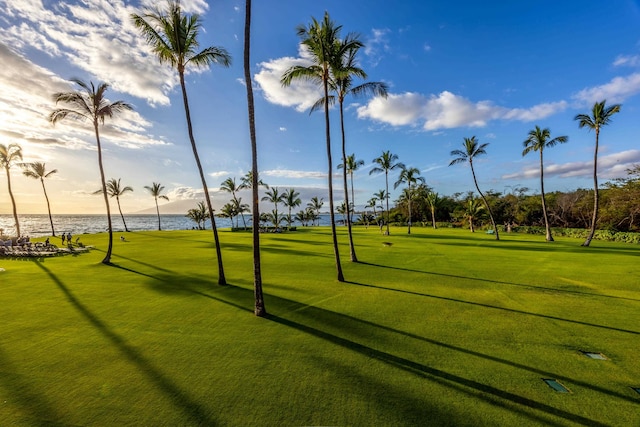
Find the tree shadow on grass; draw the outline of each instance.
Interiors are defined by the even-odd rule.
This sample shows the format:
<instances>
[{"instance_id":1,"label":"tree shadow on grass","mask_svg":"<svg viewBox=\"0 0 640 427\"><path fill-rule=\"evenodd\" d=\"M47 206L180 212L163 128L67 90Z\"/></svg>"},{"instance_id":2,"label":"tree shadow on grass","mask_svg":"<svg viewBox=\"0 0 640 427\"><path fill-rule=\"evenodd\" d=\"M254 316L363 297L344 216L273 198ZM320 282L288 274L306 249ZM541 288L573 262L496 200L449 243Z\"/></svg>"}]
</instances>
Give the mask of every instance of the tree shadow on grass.
<instances>
[{"instance_id":1,"label":"tree shadow on grass","mask_svg":"<svg viewBox=\"0 0 640 427\"><path fill-rule=\"evenodd\" d=\"M549 418L556 417L583 425L600 426L606 425L573 413L470 379L454 374L387 352L339 335L351 334L381 343L384 339L382 332L401 335L463 353L532 372L538 375L562 378L597 391L629 399L625 396L614 392L503 359L433 340L313 306L266 294L265 298L269 311L268 320L310 335L338 346L420 377L474 398L515 413L519 416L547 425L564 425ZM192 293L236 308L248 314L252 313L251 309L253 294L251 290L231 285L223 289L204 288L208 283L190 279L184 280L168 277L158 283L150 283L151 287L163 293ZM402 414L405 419L431 420L450 423L452 414L438 413L439 409L426 407L424 401L415 403ZM378 387L386 388L389 386L374 379ZM276 314L282 312L295 319ZM385 393L381 393L377 398L382 399ZM364 383L368 383L372 380L368 377ZM532 414L527 408L538 412Z\"/></svg>"},{"instance_id":2,"label":"tree shadow on grass","mask_svg":"<svg viewBox=\"0 0 640 427\"><path fill-rule=\"evenodd\" d=\"M587 296L601 298L607 298L631 301L640 301L640 299L610 295L563 289L547 287L542 286L501 281L491 279L474 277L451 274L434 272L391 266L363 261L359 260L359 264L388 269L417 273L428 275L444 277L472 281L476 281L501 285L506 285L526 288L534 290L539 290Z\"/></svg>"},{"instance_id":3,"label":"tree shadow on grass","mask_svg":"<svg viewBox=\"0 0 640 427\"><path fill-rule=\"evenodd\" d=\"M27 420L33 425L62 426L66 424L59 421L63 418L58 414L54 405L50 402L34 388L29 380L19 373L1 347L0 349L0 364L2 371L0 378L0 383L6 392L5 397L5 402L0 404L4 406L11 406L16 404L24 409L24 413L29 414Z\"/></svg>"},{"instance_id":4,"label":"tree shadow on grass","mask_svg":"<svg viewBox=\"0 0 640 427\"><path fill-rule=\"evenodd\" d=\"M60 279L41 263L36 263L51 279L63 293L71 305L98 331L106 338L153 383L178 407L182 410L186 417L198 425L216 426L215 421L204 406L195 401L182 390L139 352L123 338L114 332L79 300L64 284Z\"/></svg>"}]
</instances>

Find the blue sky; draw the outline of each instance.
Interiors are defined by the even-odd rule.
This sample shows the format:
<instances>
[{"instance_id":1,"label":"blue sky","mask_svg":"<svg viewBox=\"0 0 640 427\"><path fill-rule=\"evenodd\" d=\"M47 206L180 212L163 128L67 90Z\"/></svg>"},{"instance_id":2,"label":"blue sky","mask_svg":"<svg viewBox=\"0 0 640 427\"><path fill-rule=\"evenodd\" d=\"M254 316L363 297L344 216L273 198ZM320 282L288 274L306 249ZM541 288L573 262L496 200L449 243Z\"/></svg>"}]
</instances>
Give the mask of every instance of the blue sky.
<instances>
[{"instance_id":1,"label":"blue sky","mask_svg":"<svg viewBox=\"0 0 640 427\"><path fill-rule=\"evenodd\" d=\"M418 168L428 184L443 195L473 190L470 170L463 165L448 167L451 150L462 147L463 138L473 136L489 144L486 155L475 164L480 188L504 192L519 186L539 191L539 166L537 154L522 157L522 142L534 126L550 127L552 136L568 135L569 143L545 151L546 191L591 187L594 135L572 120L577 113L587 113L596 100L622 104L622 110L601 133L600 181L625 175L625 169L640 162L640 2L631 0L550 2L476 1L406 1L392 2L375 0L329 1L254 1L252 59L261 178L272 186L297 188L305 202L314 195L327 199L326 180L327 166L322 113L308 114L308 108L321 94L316 89L300 83L286 89L278 83L283 70L307 60L294 30L329 11L332 19L343 26L343 33L356 32L365 44L359 58L371 81L385 81L389 87L388 99L348 99L346 113L347 151L367 163L355 174L356 204L359 209L385 184L383 175L370 176L371 161L386 149L396 154L405 165ZM23 0L0 0L0 142L21 144L25 161L43 161L60 172L46 181L54 213L103 213L103 199L91 194L100 187L95 141L89 124L48 124L46 117L53 107L51 93L70 90L69 77L112 84L107 97L132 103L136 111L102 128L106 174L135 189L121 200L125 214L153 208L153 200L143 187L157 181L164 185L170 202L164 202L160 212L183 213L204 198L188 140L177 75L157 62L129 20L130 12L141 13L150 0L66 2ZM187 80L196 139L215 204L219 206L230 198L217 187L227 176L239 178L251 168L242 58L244 1L182 0L183 9L202 15L201 46L223 46L233 55L233 66L188 73ZM23 177L16 167L11 174L19 213L46 213L46 206L39 182ZM4 172L0 172L0 214L12 211ZM340 164L338 114L332 110L334 165ZM342 201L341 182L336 174L335 200ZM240 194L247 203L250 194Z\"/></svg>"}]
</instances>

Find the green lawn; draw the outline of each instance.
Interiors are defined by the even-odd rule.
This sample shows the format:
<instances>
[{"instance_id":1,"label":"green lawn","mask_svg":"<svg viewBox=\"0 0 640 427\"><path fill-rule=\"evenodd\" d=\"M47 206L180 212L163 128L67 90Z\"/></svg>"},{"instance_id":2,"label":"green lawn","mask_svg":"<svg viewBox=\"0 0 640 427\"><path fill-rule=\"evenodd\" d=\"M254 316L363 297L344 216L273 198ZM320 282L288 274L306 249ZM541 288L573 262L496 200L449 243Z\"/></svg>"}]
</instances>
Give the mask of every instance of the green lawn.
<instances>
[{"instance_id":1,"label":"green lawn","mask_svg":"<svg viewBox=\"0 0 640 427\"><path fill-rule=\"evenodd\" d=\"M219 287L211 231L139 232L125 234L129 242L115 241L113 267L100 264L106 244L106 235L82 235L82 241L97 248L87 254L40 259L0 260L0 340L0 425L176 426L181 425L294 426L306 425L381 426L450 425L454 426L503 425L640 425L640 395L631 387L640 387L640 246L595 241L586 249L576 240L560 238L547 244L542 236L502 234L499 243L490 235L463 230L393 229L391 236L381 236L376 228L356 228L354 238L360 263L349 263L345 229L339 228L346 283L337 283L329 228L312 227L287 234L262 234L264 291L269 318L253 317L251 233L220 232L228 286ZM571 391L559 394L545 384L543 378L557 379ZM592 360L580 351L602 352L609 360Z\"/></svg>"}]
</instances>

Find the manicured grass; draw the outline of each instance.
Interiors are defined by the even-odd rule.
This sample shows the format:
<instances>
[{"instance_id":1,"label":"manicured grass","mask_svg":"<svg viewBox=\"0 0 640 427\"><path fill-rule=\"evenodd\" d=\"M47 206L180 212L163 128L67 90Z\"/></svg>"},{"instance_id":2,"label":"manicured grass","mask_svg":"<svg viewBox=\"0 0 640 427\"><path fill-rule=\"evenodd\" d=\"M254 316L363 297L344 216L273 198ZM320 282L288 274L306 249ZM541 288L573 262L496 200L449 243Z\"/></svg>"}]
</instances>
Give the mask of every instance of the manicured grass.
<instances>
[{"instance_id":1,"label":"manicured grass","mask_svg":"<svg viewBox=\"0 0 640 427\"><path fill-rule=\"evenodd\" d=\"M218 287L211 231L141 232L125 234L129 242L115 241L114 266L101 265L106 235L82 236L82 241L97 248L88 254L40 259L0 260L0 325L0 425L262 425L269 426L300 425L398 426L405 425L640 425L640 395L631 388L640 386L640 290L640 246L594 241L589 249L578 246L582 241L560 238L549 244L540 236L505 234L498 243L490 235L459 230L413 228L409 237L404 229L392 229L391 236L381 236L376 228L357 228L354 236L360 263L349 263L344 229L339 230L346 283L337 283L329 229L313 227L289 233L262 235L263 276L268 318L253 317L251 233L221 231L228 287ZM572 393L557 393L542 381L548 377L565 385ZM609 360L589 360L581 351L603 352Z\"/></svg>"}]
</instances>

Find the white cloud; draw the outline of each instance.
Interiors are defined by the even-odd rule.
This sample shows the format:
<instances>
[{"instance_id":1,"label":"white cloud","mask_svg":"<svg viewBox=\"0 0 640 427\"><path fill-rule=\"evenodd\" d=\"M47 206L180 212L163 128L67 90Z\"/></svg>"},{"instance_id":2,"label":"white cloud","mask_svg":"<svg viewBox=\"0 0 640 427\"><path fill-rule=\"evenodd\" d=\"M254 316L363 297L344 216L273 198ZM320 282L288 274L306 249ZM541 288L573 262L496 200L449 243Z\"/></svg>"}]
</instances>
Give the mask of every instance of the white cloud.
<instances>
[{"instance_id":1,"label":"white cloud","mask_svg":"<svg viewBox=\"0 0 640 427\"><path fill-rule=\"evenodd\" d=\"M167 94L178 82L175 72L165 66L160 66L157 59L131 22L130 14L138 11L122 2L115 2L104 0L96 0L89 3L71 4L67 3L55 4L39 2L10 2L6 12L16 24L0 29L0 42L19 50L37 49L52 57L64 57L74 65L92 75L96 76L99 81L109 82L115 90L144 99L151 105L169 105L169 99ZM207 4L204 0L182 1L183 9L204 12L207 8Z\"/></svg>"},{"instance_id":2,"label":"white cloud","mask_svg":"<svg viewBox=\"0 0 640 427\"><path fill-rule=\"evenodd\" d=\"M610 103L615 103L622 102L623 100L640 92L640 73L634 73L624 77L615 77L609 82L599 86L583 89L573 96L574 99L586 105L601 101L606 99Z\"/></svg>"},{"instance_id":3,"label":"white cloud","mask_svg":"<svg viewBox=\"0 0 640 427\"><path fill-rule=\"evenodd\" d=\"M475 103L465 98L444 90L438 95L425 96L421 94L410 92L402 94L391 94L386 98L374 98L365 105L358 108L358 118L368 118L395 126L408 125L416 126L420 124L426 130L432 131L442 129L461 127L483 127L491 120L503 119L510 120L531 121L546 117L566 108L567 104L563 101L537 105L527 109L511 109L495 105L489 101L480 101Z\"/></svg>"},{"instance_id":4,"label":"white cloud","mask_svg":"<svg viewBox=\"0 0 640 427\"><path fill-rule=\"evenodd\" d=\"M366 43L364 50L365 55L367 55L374 66L378 64L382 58L384 52L388 52L390 48L388 37L391 31L388 28L378 29L373 28L371 34Z\"/></svg>"},{"instance_id":5,"label":"white cloud","mask_svg":"<svg viewBox=\"0 0 640 427\"><path fill-rule=\"evenodd\" d=\"M282 132L286 132L287 130L287 128L285 127L279 127L279 130Z\"/></svg>"},{"instance_id":6,"label":"white cloud","mask_svg":"<svg viewBox=\"0 0 640 427\"><path fill-rule=\"evenodd\" d=\"M432 50L432 47L427 43L426 42L423 46L423 49L427 52L428 52Z\"/></svg>"},{"instance_id":7,"label":"white cloud","mask_svg":"<svg viewBox=\"0 0 640 427\"><path fill-rule=\"evenodd\" d=\"M293 66L309 66L311 63L305 50L301 45L299 48L299 57L285 57L272 60L258 64L260 70L255 76L255 80L263 92L266 100L274 104L289 107L295 107L296 110L301 112L309 109L316 101L322 97L322 93L318 85L312 82L301 80L294 81L289 87L284 87L281 83L281 79L284 73Z\"/></svg>"},{"instance_id":8,"label":"white cloud","mask_svg":"<svg viewBox=\"0 0 640 427\"><path fill-rule=\"evenodd\" d=\"M621 152L600 156L598 160L598 174L600 178L611 179L626 175L626 170L631 168L640 162L640 150L627 150ZM546 178L556 176L561 178L590 177L593 175L593 161L587 161L585 162L571 162L560 164L555 164L545 165L544 173ZM502 179L506 180L538 178L540 173L539 164L532 164L523 170L513 174L503 175Z\"/></svg>"},{"instance_id":9,"label":"white cloud","mask_svg":"<svg viewBox=\"0 0 640 427\"><path fill-rule=\"evenodd\" d=\"M226 177L233 174L227 171L218 171L216 172L212 172L208 174L210 177L215 178Z\"/></svg>"}]
</instances>

